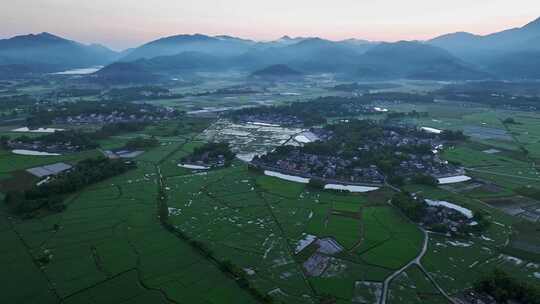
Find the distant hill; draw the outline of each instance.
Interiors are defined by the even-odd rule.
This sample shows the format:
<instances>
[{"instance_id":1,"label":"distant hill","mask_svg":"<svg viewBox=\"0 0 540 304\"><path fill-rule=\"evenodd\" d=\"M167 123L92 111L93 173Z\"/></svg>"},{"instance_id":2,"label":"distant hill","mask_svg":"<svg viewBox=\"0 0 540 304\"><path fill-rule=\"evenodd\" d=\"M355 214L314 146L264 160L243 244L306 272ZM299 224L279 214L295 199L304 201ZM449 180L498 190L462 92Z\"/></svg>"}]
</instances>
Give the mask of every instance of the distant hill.
<instances>
[{"instance_id":1,"label":"distant hill","mask_svg":"<svg viewBox=\"0 0 540 304\"><path fill-rule=\"evenodd\" d=\"M520 52L511 52L492 59L490 63L487 65L489 70L500 78L510 80L536 79L540 79L540 51L522 51Z\"/></svg>"},{"instance_id":2,"label":"distant hill","mask_svg":"<svg viewBox=\"0 0 540 304\"><path fill-rule=\"evenodd\" d=\"M85 67L108 64L118 58L118 53L100 45L86 45L59 37L48 33L42 33L36 35L32 34L0 40L0 64L7 65L36 65L47 66L47 72L59 71L64 69Z\"/></svg>"},{"instance_id":3,"label":"distant hill","mask_svg":"<svg viewBox=\"0 0 540 304\"><path fill-rule=\"evenodd\" d=\"M194 35L180 35L162 38L148 43L133 50L120 60L125 61L136 61L142 59L152 59L163 56L162 61L179 59L170 56L178 56L182 54L198 54L202 59L204 55L214 57L215 62L217 58L221 62L218 67L213 63L213 70L217 67L250 70L259 69L270 65L281 64L286 64L294 68L313 72L326 71L337 71L348 66L360 54L364 53L375 44L366 41L353 39L335 42L318 38L292 38L285 36L275 41L265 42L259 42L227 36L209 36L198 34ZM195 57L196 62L200 61Z\"/></svg>"},{"instance_id":4,"label":"distant hill","mask_svg":"<svg viewBox=\"0 0 540 304\"><path fill-rule=\"evenodd\" d=\"M145 79L144 75L149 76L152 80L165 78L166 75L201 72L217 72L227 70L230 66L226 59L204 53L194 52L184 52L179 54L167 56L160 56L149 59L139 59L135 61L127 62L122 61L114 63L101 70L99 73L113 73L114 78L120 77L124 81L128 81L131 77L125 75L127 70L134 72L138 75L131 80L137 81L138 78Z\"/></svg>"},{"instance_id":5,"label":"distant hill","mask_svg":"<svg viewBox=\"0 0 540 304\"><path fill-rule=\"evenodd\" d=\"M145 67L146 70L157 72L175 72L198 71L200 72L205 71L220 71L228 68L227 60L222 57L220 57L201 52L183 52L175 55L154 57L150 59L142 59L132 62Z\"/></svg>"},{"instance_id":6,"label":"distant hill","mask_svg":"<svg viewBox=\"0 0 540 304\"><path fill-rule=\"evenodd\" d=\"M353 45L326 40L318 38L308 38L292 44L281 47L275 47L264 49L254 49L236 58L237 65L242 65L246 68L252 70L272 65L284 64L294 69L305 71L307 73L332 72L341 73L350 69L357 61L359 57L365 50Z\"/></svg>"},{"instance_id":7,"label":"distant hill","mask_svg":"<svg viewBox=\"0 0 540 304\"><path fill-rule=\"evenodd\" d=\"M486 74L452 55L448 51L420 42L406 42L374 44L358 41L335 42L317 38L306 38L296 43L279 47L273 47L262 49L253 48L241 55L223 56L213 55L209 52L187 51L176 54L135 60L130 62L132 67L137 66L140 70L155 74L168 74L187 73L201 71L225 71L229 70L256 71L251 74L250 79L256 79L277 80L282 79L299 79L303 73L338 73L355 78L382 79L410 78L419 79L449 80L456 79L476 79L487 78ZM134 50L132 54L138 51Z\"/></svg>"},{"instance_id":8,"label":"distant hill","mask_svg":"<svg viewBox=\"0 0 540 304\"><path fill-rule=\"evenodd\" d=\"M193 35L180 35L167 37L156 40L143 45L133 50L126 56L121 59L123 61L134 61L140 59L150 59L155 57L176 55L181 53L190 52L195 52L218 56L231 56L243 54L251 48L257 42L226 36L220 36L212 37L199 34Z\"/></svg>"},{"instance_id":9,"label":"distant hill","mask_svg":"<svg viewBox=\"0 0 540 304\"><path fill-rule=\"evenodd\" d=\"M449 52L437 47L419 42L401 41L394 43L383 43L374 47L363 55L359 60L360 66L358 70L358 75L367 78L401 78L424 79L436 80L479 79L488 77L488 75L478 70L471 65L450 54Z\"/></svg>"},{"instance_id":10,"label":"distant hill","mask_svg":"<svg viewBox=\"0 0 540 304\"><path fill-rule=\"evenodd\" d=\"M255 71L250 75L250 79L254 80L273 81L283 81L300 80L303 75L302 73L289 67L289 66L281 64L273 65L260 70Z\"/></svg>"},{"instance_id":11,"label":"distant hill","mask_svg":"<svg viewBox=\"0 0 540 304\"><path fill-rule=\"evenodd\" d=\"M268 47L279 47L296 44L297 43L310 38L302 37L296 37L292 38L286 35L275 41L265 42L264 42L259 43Z\"/></svg>"},{"instance_id":12,"label":"distant hill","mask_svg":"<svg viewBox=\"0 0 540 304\"><path fill-rule=\"evenodd\" d=\"M363 79L396 79L401 78L435 80L521 79L539 79L540 37L540 18L524 26L483 36L462 32L444 35L425 42L413 41L402 41L394 43L382 43L356 39L332 41L315 37L303 37L293 38L286 36L274 41L260 42L229 36L185 35L177 35L154 40L139 47L118 53L99 45L85 45L46 33L14 37L0 41L0 71L9 71L16 77L24 77L71 68L110 64L97 75L102 79L119 79L123 81L139 81L143 79L159 79L158 75L163 76L187 73L238 71L245 72L264 71L270 67L281 66L307 74L334 73L346 81L357 81ZM111 64L114 62L130 63L130 65ZM129 76L127 70L134 74Z\"/></svg>"},{"instance_id":13,"label":"distant hill","mask_svg":"<svg viewBox=\"0 0 540 304\"><path fill-rule=\"evenodd\" d=\"M104 84L110 84L114 85L119 84L132 84L151 83L160 80L159 76L149 71L142 65L134 63L118 62L107 66L89 76L92 81Z\"/></svg>"},{"instance_id":14,"label":"distant hill","mask_svg":"<svg viewBox=\"0 0 540 304\"><path fill-rule=\"evenodd\" d=\"M159 73L163 73L198 71L218 71L233 70L252 71L274 65L284 64L294 69L310 72L340 72L354 64L360 55L373 45L366 44L358 41L334 42L317 38L281 38L284 42L255 43L248 40L225 36L212 37L203 35L180 35L157 40L131 51L126 57L122 58L122 62L131 62L143 66L148 70Z\"/></svg>"},{"instance_id":15,"label":"distant hill","mask_svg":"<svg viewBox=\"0 0 540 304\"><path fill-rule=\"evenodd\" d=\"M10 64L2 63L0 58L0 80L16 79L21 78L31 78L38 77L50 71L55 68L48 65L38 64Z\"/></svg>"},{"instance_id":16,"label":"distant hill","mask_svg":"<svg viewBox=\"0 0 540 304\"><path fill-rule=\"evenodd\" d=\"M534 68L536 65L536 61L532 61L530 69L523 65L525 58L512 58L520 54L525 55L530 60L536 60L539 56L534 53L540 53L540 18L529 23L522 27L510 29L503 31L483 36L462 32L444 35L428 41L430 45L436 46L446 50L466 61L474 63L487 69L486 70L495 74L501 78L506 78L511 77L516 78L529 77L535 74ZM517 64L513 71L511 63ZM503 60L511 60L504 64ZM511 75L507 73L511 71Z\"/></svg>"}]
</instances>

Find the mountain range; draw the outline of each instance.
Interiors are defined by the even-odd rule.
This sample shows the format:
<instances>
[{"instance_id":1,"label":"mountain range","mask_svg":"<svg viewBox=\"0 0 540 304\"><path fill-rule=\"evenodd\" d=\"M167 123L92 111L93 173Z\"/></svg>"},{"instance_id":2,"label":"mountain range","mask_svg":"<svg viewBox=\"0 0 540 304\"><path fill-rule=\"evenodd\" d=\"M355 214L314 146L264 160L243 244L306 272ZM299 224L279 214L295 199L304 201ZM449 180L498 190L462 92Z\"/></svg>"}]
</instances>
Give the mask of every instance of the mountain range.
<instances>
[{"instance_id":1,"label":"mountain range","mask_svg":"<svg viewBox=\"0 0 540 304\"><path fill-rule=\"evenodd\" d=\"M36 34L32 34L14 37L0 40L0 65L23 66L31 70L35 70L60 71L64 69L102 65L111 63L118 59L120 54L105 47L98 44L86 45L47 33Z\"/></svg>"},{"instance_id":2,"label":"mountain range","mask_svg":"<svg viewBox=\"0 0 540 304\"><path fill-rule=\"evenodd\" d=\"M465 32L461 32L445 35L429 40L427 43L447 50L458 56L467 60L488 62L494 58L501 55L514 52L529 51L540 51L540 18L522 27L510 29L495 33L483 36L473 34Z\"/></svg>"},{"instance_id":3,"label":"mountain range","mask_svg":"<svg viewBox=\"0 0 540 304\"><path fill-rule=\"evenodd\" d=\"M483 36L462 32L444 35L427 41L428 44L445 49L465 61L470 62L482 67L493 74L503 78L519 78L536 79L540 78L540 17L522 27L510 29L495 33Z\"/></svg>"},{"instance_id":4,"label":"mountain range","mask_svg":"<svg viewBox=\"0 0 540 304\"><path fill-rule=\"evenodd\" d=\"M166 75L208 71L218 71L237 70L251 73L273 66L280 66L282 71L294 70L304 74L313 73L338 73L353 78L370 79L402 78L444 80L493 79L540 79L540 18L524 26L484 36L463 32L444 35L427 41L402 41L390 43L351 39L340 41L332 41L314 37L293 38L286 36L274 41L261 42L228 36L179 35L157 39L136 48L120 53L99 45L86 45L46 33L14 37L9 39L0 40L0 72L21 70L38 72L97 65L112 64L94 76L111 80L117 72L120 79L129 80L130 69L138 80L157 79L156 75Z\"/></svg>"}]
</instances>

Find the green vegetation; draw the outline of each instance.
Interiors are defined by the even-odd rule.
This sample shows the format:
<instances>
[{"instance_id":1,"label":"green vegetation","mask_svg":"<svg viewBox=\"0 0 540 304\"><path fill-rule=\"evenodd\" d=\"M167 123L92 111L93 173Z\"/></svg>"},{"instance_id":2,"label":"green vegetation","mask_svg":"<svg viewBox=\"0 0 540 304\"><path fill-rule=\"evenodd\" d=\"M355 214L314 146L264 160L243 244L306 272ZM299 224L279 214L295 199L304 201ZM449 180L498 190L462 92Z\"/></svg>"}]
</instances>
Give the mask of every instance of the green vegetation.
<instances>
[{"instance_id":1,"label":"green vegetation","mask_svg":"<svg viewBox=\"0 0 540 304\"><path fill-rule=\"evenodd\" d=\"M159 146L160 142L154 137L147 138L141 137L140 136L133 139L131 139L125 144L125 148L130 149L150 149Z\"/></svg>"},{"instance_id":2,"label":"green vegetation","mask_svg":"<svg viewBox=\"0 0 540 304\"><path fill-rule=\"evenodd\" d=\"M411 180L412 183L416 184L420 184L430 186L437 186L438 184L438 180L431 176L424 174L416 174Z\"/></svg>"},{"instance_id":3,"label":"green vegetation","mask_svg":"<svg viewBox=\"0 0 540 304\"><path fill-rule=\"evenodd\" d=\"M373 115L379 113L370 105L374 102L380 102L400 100L404 102L411 101L421 103L429 103L433 102L433 97L428 95L417 95L402 93L378 93L376 94L366 94L360 97L345 97L331 96L321 97L305 102L296 102L278 106L269 106L242 109L232 112L229 116L235 121L253 121L262 120L266 122L273 123L272 122L284 125L298 125L311 126L325 124L328 118L343 117L354 117L362 114L369 115ZM420 115L413 112L413 116ZM297 115L302 112L301 116Z\"/></svg>"},{"instance_id":4,"label":"green vegetation","mask_svg":"<svg viewBox=\"0 0 540 304\"><path fill-rule=\"evenodd\" d=\"M476 291L484 292L494 297L499 303L507 303L511 300L517 301L521 303L525 303L536 304L540 303L540 289L533 285L518 281L511 277L503 271L497 269L488 276L477 283L475 287Z\"/></svg>"},{"instance_id":5,"label":"green vegetation","mask_svg":"<svg viewBox=\"0 0 540 304\"><path fill-rule=\"evenodd\" d=\"M409 193L397 193L392 199L392 204L396 206L408 217L412 220L418 222L422 219L426 212L426 208L425 204L421 201L413 198Z\"/></svg>"},{"instance_id":6,"label":"green vegetation","mask_svg":"<svg viewBox=\"0 0 540 304\"><path fill-rule=\"evenodd\" d=\"M397 274L388 284L388 303L448 303L438 288L453 297L475 287L502 300L515 299L527 302L539 285L537 277L540 248L538 217L539 200L540 116L534 112L441 100L437 94L380 93L357 97L346 91L367 89L368 85L344 86L331 93L340 97L322 97L328 88L310 88L282 83L266 88L242 86L242 79L192 86L186 81L166 87L120 87L101 90L66 88L49 89L45 83L21 84L7 107L0 110L5 115L0 133L3 142L22 136L12 130L29 122L37 126L51 121L46 113L41 123L32 109L51 110L57 118L82 113L109 113L114 109L135 115L139 108L161 111L149 104L133 104L120 100L138 100L188 111L219 107L242 107L253 104L254 92L263 92L285 107L262 112L309 120L308 125L335 120L328 128L336 140L297 147L277 147L276 159L296 149L320 155L338 154L351 161L350 168L375 165L391 173L403 162L403 153L433 154L430 147L417 145L368 151L360 149L367 142L382 142L392 137L380 126L383 122L392 124L392 132L407 126L414 136L447 140L437 157L464 166L473 180L457 184L440 184L430 175L387 176L386 182L403 190L383 186L377 191L356 194L324 191L320 180L312 179L310 184L294 183L268 176L235 160L231 152L266 144L267 138L240 145L209 143L206 130L215 120L210 112L206 118L192 116L148 122L92 123L72 128L65 124L50 126L71 130L48 135L26 133L26 143L38 140L92 143L87 151L42 157L15 155L4 145L0 152L0 198L10 204L0 204L0 240L9 245L0 253L2 286L6 289L2 298L14 303L270 303L347 303L364 300L375 303L380 299L383 283L390 275ZM443 200L471 210L480 229L457 234L436 225L424 225L425 211L424 199ZM25 169L59 162L76 166L72 171L61 174L39 187ZM97 144L103 149L147 150L127 164L119 160L98 160ZM200 162L205 154L209 164L221 154L228 164L202 173L178 167L178 161ZM399 83L399 91L423 91L440 84ZM417 130L423 126L446 130L439 135L429 135ZM46 101L23 97L25 93L38 92ZM11 113L18 98L23 101L17 112ZM373 107L388 108L388 112L374 113ZM297 92L301 95L281 96L281 92ZM380 122L358 120L373 117ZM378 89L392 90L394 86L382 86ZM338 251L325 254L324 248ZM424 241L428 248L422 256ZM507 274L494 273L499 268Z\"/></svg>"},{"instance_id":7,"label":"green vegetation","mask_svg":"<svg viewBox=\"0 0 540 304\"><path fill-rule=\"evenodd\" d=\"M88 150L93 149L98 147L98 144L93 140L92 135L78 131L67 130L69 131L57 131L53 133L44 135L38 137L34 137L22 136L18 137L13 140L15 142L20 142L23 144L29 144L34 142L38 142L42 145L63 145L67 144L71 147L73 147L77 150Z\"/></svg>"},{"instance_id":8,"label":"green vegetation","mask_svg":"<svg viewBox=\"0 0 540 304\"><path fill-rule=\"evenodd\" d=\"M468 139L468 137L462 133L464 132L460 130L455 131L449 130L443 130L440 135L440 136L443 140L454 141L464 141Z\"/></svg>"},{"instance_id":9,"label":"green vegetation","mask_svg":"<svg viewBox=\"0 0 540 304\"><path fill-rule=\"evenodd\" d=\"M159 118L167 118L179 116L179 113L175 111L169 112L160 107L148 104L135 103L125 102L130 98L122 98L117 91L130 90L133 89L112 89L104 98L113 100L101 101L96 101L90 100L71 102L60 102L54 103L50 102L41 104L37 103L28 110L29 117L25 120L29 127L38 127L55 123L69 123L72 121L87 123L92 122L97 123L131 121L137 120L142 121L147 120L148 117ZM151 94L157 94L161 91L155 91L150 88L141 88L137 91L143 97L142 93Z\"/></svg>"},{"instance_id":10,"label":"green vegetation","mask_svg":"<svg viewBox=\"0 0 540 304\"><path fill-rule=\"evenodd\" d=\"M235 157L235 155L230 149L229 145L225 143L208 143L199 147L195 147L191 154L182 158L181 162L185 164L202 164L206 166L213 167L217 167L230 166Z\"/></svg>"},{"instance_id":11,"label":"green vegetation","mask_svg":"<svg viewBox=\"0 0 540 304\"><path fill-rule=\"evenodd\" d=\"M241 289L236 281L221 270L218 266L205 258L189 244L162 228L156 217L158 193L156 167L159 163L168 163L174 151L184 145L167 145L157 147L143 156L147 160L139 162L137 168L84 188L66 197L65 202L69 207L62 214L49 213L37 218L20 220L10 215L3 203L0 207L1 214L0 223L2 240L11 244L10 250L0 252L1 260L10 262L0 271L2 278L10 278L2 283L8 290L2 297L14 302L67 303L86 303L90 301L96 303L128 301L132 303L169 303L173 302L208 303L225 301L235 303L260 303L249 292ZM64 160L75 155L69 156L53 157L54 161ZM162 144L168 143L167 139L159 139ZM184 134L188 138L194 134Z\"/></svg>"},{"instance_id":12,"label":"green vegetation","mask_svg":"<svg viewBox=\"0 0 540 304\"><path fill-rule=\"evenodd\" d=\"M76 192L90 185L120 174L135 168L135 164L131 162L125 162L121 160L114 160L103 158L83 160L65 173L61 173L46 183L38 186L37 185L23 192L8 192L3 200L10 208L15 213L19 215L31 216L37 210L46 206L48 210L55 212L60 212L64 210L65 206L62 202L66 195Z\"/></svg>"},{"instance_id":13,"label":"green vegetation","mask_svg":"<svg viewBox=\"0 0 540 304\"><path fill-rule=\"evenodd\" d=\"M395 279L391 284L389 294L389 303L419 303L448 304L448 302L439 292L422 272L418 266L413 265L408 268Z\"/></svg>"}]
</instances>

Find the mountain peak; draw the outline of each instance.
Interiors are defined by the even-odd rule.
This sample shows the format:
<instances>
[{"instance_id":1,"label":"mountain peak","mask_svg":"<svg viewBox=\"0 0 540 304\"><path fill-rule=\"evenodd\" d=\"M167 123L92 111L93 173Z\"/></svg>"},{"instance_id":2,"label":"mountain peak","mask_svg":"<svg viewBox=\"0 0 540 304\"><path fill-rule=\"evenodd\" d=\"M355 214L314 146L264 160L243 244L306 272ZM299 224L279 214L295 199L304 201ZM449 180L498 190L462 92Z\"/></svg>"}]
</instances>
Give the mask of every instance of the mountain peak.
<instances>
[{"instance_id":1,"label":"mountain peak","mask_svg":"<svg viewBox=\"0 0 540 304\"><path fill-rule=\"evenodd\" d=\"M297 45L306 46L320 46L331 45L333 44L331 41L327 40L317 37L313 37L309 38L306 38L300 41L299 41Z\"/></svg>"},{"instance_id":2,"label":"mountain peak","mask_svg":"<svg viewBox=\"0 0 540 304\"><path fill-rule=\"evenodd\" d=\"M36 36L40 37L51 38L61 38L48 32L43 32L36 35Z\"/></svg>"},{"instance_id":3,"label":"mountain peak","mask_svg":"<svg viewBox=\"0 0 540 304\"><path fill-rule=\"evenodd\" d=\"M202 41L215 40L215 38L205 35L197 33L195 34L181 34L172 36L164 37L149 43L147 44L157 43L161 43L165 42L174 43L183 42L188 43Z\"/></svg>"},{"instance_id":4,"label":"mountain peak","mask_svg":"<svg viewBox=\"0 0 540 304\"><path fill-rule=\"evenodd\" d=\"M60 37L47 32L41 32L43 33L35 34L30 34L15 36L5 40L27 40L56 41L65 41L66 39Z\"/></svg>"},{"instance_id":5,"label":"mountain peak","mask_svg":"<svg viewBox=\"0 0 540 304\"><path fill-rule=\"evenodd\" d=\"M531 22L525 25L523 28L534 29L539 29L540 31L540 17Z\"/></svg>"}]
</instances>

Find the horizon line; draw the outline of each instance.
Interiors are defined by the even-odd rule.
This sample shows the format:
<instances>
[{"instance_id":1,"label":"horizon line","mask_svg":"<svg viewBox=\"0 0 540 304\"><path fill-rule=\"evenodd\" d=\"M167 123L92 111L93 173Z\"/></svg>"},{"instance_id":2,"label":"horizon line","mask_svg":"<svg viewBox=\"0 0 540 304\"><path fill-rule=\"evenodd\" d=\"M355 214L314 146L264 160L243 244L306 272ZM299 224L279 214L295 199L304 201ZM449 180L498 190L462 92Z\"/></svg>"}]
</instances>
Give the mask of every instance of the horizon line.
<instances>
[{"instance_id":1,"label":"horizon line","mask_svg":"<svg viewBox=\"0 0 540 304\"><path fill-rule=\"evenodd\" d=\"M4 40L11 39L16 37L32 35L49 34L68 40L87 45L100 45L115 51L120 52L140 47L157 40L178 36L194 36L198 35L215 38L222 37L228 37L260 43L267 43L277 41L283 38L287 37L291 39L320 39L335 42L341 42L349 40L354 40L365 41L369 43L393 43L405 41L412 42L424 42L448 35L463 33L470 34L476 36L482 37L508 30L517 29L522 28L530 24L540 20L540 16L524 24L497 30L495 29L488 32L476 33L472 31L462 30L451 31L432 35L427 38L409 39L405 38L391 39L376 39L362 38L353 35L346 38L330 38L325 35L316 36L308 35L296 35L286 34L277 35L277 38L263 39L252 37L227 33L208 33L193 31L180 32L175 34L156 34L154 38L150 38L140 43L127 47L120 48L114 47L107 43L91 41L81 41L85 39L69 38L70 34L59 33L52 31L42 31L21 33L11 34L4 37L0 36L0 40Z\"/></svg>"}]
</instances>

